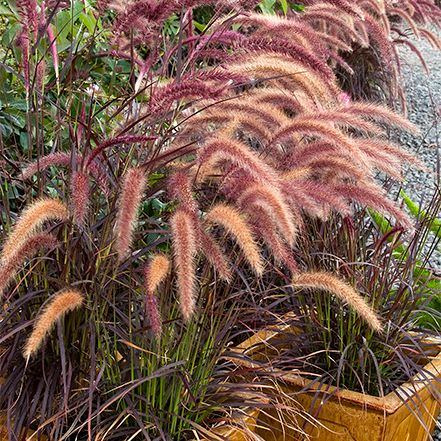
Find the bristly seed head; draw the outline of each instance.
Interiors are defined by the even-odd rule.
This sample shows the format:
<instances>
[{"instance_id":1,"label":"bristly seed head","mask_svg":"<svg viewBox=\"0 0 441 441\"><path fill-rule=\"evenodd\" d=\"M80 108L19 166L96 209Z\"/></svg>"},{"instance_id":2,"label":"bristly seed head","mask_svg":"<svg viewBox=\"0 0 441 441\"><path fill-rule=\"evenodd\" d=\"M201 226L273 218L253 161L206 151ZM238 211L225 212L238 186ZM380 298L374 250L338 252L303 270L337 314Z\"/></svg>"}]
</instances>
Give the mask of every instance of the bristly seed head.
<instances>
[{"instance_id":1,"label":"bristly seed head","mask_svg":"<svg viewBox=\"0 0 441 441\"><path fill-rule=\"evenodd\" d=\"M47 198L43 198L35 201L25 209L15 225L4 245L1 256L1 263L5 263L14 255L24 242L34 234L46 221L53 220L66 221L68 218L68 210L64 203L55 199Z\"/></svg>"},{"instance_id":2,"label":"bristly seed head","mask_svg":"<svg viewBox=\"0 0 441 441\"><path fill-rule=\"evenodd\" d=\"M119 204L116 223L116 239L115 246L120 260L124 259L129 255L133 237L134 230L136 226L140 204L144 193L147 182L145 171L141 168L131 168L126 173L123 180L121 193L119 199Z\"/></svg>"},{"instance_id":3,"label":"bristly seed head","mask_svg":"<svg viewBox=\"0 0 441 441\"><path fill-rule=\"evenodd\" d=\"M305 273L299 274L293 278L293 286L299 288L304 288L324 290L332 293L339 298L344 301L360 315L373 330L380 332L382 328L380 320L372 309L360 295L352 287L330 273L320 272L309 272Z\"/></svg>"},{"instance_id":4,"label":"bristly seed head","mask_svg":"<svg viewBox=\"0 0 441 441\"><path fill-rule=\"evenodd\" d=\"M79 292L75 290L66 290L58 293L53 296L48 304L39 314L35 320L33 330L26 343L23 352L24 359L28 359L38 351L46 337L59 319L69 312L81 306L83 302L83 295Z\"/></svg>"},{"instance_id":5,"label":"bristly seed head","mask_svg":"<svg viewBox=\"0 0 441 441\"><path fill-rule=\"evenodd\" d=\"M196 273L195 260L197 249L196 233L193 218L186 210L178 209L171 218L170 223L173 243L174 257L174 263L177 275L177 285L181 309L185 322L190 319L195 309L196 295L195 290L196 280L195 271Z\"/></svg>"}]
</instances>

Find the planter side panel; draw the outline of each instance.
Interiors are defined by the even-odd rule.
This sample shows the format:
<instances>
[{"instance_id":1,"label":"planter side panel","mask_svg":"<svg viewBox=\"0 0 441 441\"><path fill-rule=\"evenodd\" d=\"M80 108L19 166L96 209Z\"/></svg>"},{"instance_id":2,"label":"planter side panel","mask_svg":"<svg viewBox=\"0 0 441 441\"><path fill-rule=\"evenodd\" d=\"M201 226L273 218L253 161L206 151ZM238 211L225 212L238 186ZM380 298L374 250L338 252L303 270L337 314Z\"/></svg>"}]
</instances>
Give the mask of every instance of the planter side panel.
<instances>
[{"instance_id":1,"label":"planter side panel","mask_svg":"<svg viewBox=\"0 0 441 441\"><path fill-rule=\"evenodd\" d=\"M331 399L321 406L316 403L312 394L303 393L296 395L296 399L304 410L311 413L318 422L312 423L310 418L299 421L299 418L284 414L285 423L283 427L276 421L281 417L273 410L268 418L260 414L256 433L267 441L297 441L307 439L288 427L299 425L309 436L311 440L324 441L381 441L386 428L384 416L374 411L359 407L350 403L344 403ZM286 390L287 393L295 394L297 390Z\"/></svg>"},{"instance_id":2,"label":"planter side panel","mask_svg":"<svg viewBox=\"0 0 441 441\"><path fill-rule=\"evenodd\" d=\"M416 407L403 405L394 414L388 414L340 400L332 398L322 405L314 402L314 395L303 393L295 396L299 403L306 411L312 410L312 414L319 422L314 424L305 420L299 424L310 437L311 441L426 441L430 438L427 434L432 432L436 422L432 415L437 416L441 407L432 395L429 389L425 389L419 393L422 400L418 403L423 421L428 429L428 433L421 423L412 411ZM276 421L281 417L276 411L272 411L269 416L259 415L256 432L260 436L267 441L297 441L305 439L296 432L289 429L289 425L294 426L299 423L298 419L294 420L291 415L284 415L285 423L283 427ZM295 394L298 390L289 388L285 392Z\"/></svg>"},{"instance_id":3,"label":"planter side panel","mask_svg":"<svg viewBox=\"0 0 441 441\"><path fill-rule=\"evenodd\" d=\"M384 441L393 441L397 440L404 441L425 441L429 440L429 433L433 433L436 423L436 419L440 410L440 405L437 399L434 397L429 388L426 388L419 392L419 395L414 402L409 402L405 405L401 406L394 414L388 416ZM436 385L437 389L439 389L439 385Z\"/></svg>"}]
</instances>

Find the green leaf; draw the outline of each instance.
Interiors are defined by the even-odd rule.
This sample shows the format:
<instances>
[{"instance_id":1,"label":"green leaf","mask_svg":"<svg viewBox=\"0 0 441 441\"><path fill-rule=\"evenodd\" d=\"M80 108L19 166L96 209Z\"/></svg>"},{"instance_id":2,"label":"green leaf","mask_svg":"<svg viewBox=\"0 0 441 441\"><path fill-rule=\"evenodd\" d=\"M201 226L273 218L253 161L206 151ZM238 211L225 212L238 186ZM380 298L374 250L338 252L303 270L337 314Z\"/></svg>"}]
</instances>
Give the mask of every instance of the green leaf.
<instances>
[{"instance_id":1,"label":"green leaf","mask_svg":"<svg viewBox=\"0 0 441 441\"><path fill-rule=\"evenodd\" d=\"M14 13L9 8L4 5L0 4L0 15L3 16L14 16Z\"/></svg>"},{"instance_id":2,"label":"green leaf","mask_svg":"<svg viewBox=\"0 0 441 441\"><path fill-rule=\"evenodd\" d=\"M286 14L287 16L288 8L288 4L287 0L279 0L281 8L285 16Z\"/></svg>"},{"instance_id":3,"label":"green leaf","mask_svg":"<svg viewBox=\"0 0 441 441\"><path fill-rule=\"evenodd\" d=\"M429 222L429 227L432 232L437 236L435 237L441 238L441 219L435 218L431 216L425 211L420 209L420 207L401 189L400 195L411 213L414 217L423 219Z\"/></svg>"},{"instance_id":4,"label":"green leaf","mask_svg":"<svg viewBox=\"0 0 441 441\"><path fill-rule=\"evenodd\" d=\"M302 4L294 4L292 7L293 10L297 12L304 12L305 8L306 7Z\"/></svg>"},{"instance_id":5,"label":"green leaf","mask_svg":"<svg viewBox=\"0 0 441 441\"><path fill-rule=\"evenodd\" d=\"M85 13L81 13L79 17L80 21L86 26L90 34L93 34L94 31L96 26L97 20L91 15Z\"/></svg>"},{"instance_id":6,"label":"green leaf","mask_svg":"<svg viewBox=\"0 0 441 441\"><path fill-rule=\"evenodd\" d=\"M20 135L19 140L20 138L20 144L26 152L27 150L28 152L28 136L26 132L21 132Z\"/></svg>"},{"instance_id":7,"label":"green leaf","mask_svg":"<svg viewBox=\"0 0 441 441\"><path fill-rule=\"evenodd\" d=\"M258 6L264 14L274 14L275 12L275 8L276 0L264 0L260 2Z\"/></svg>"},{"instance_id":8,"label":"green leaf","mask_svg":"<svg viewBox=\"0 0 441 441\"><path fill-rule=\"evenodd\" d=\"M198 22L195 20L193 20L193 24L195 28L201 32L204 32L206 27L206 25Z\"/></svg>"},{"instance_id":9,"label":"green leaf","mask_svg":"<svg viewBox=\"0 0 441 441\"><path fill-rule=\"evenodd\" d=\"M0 131L1 135L5 138L8 138L12 133L13 132L10 126L8 125L2 124L0 121Z\"/></svg>"}]
</instances>

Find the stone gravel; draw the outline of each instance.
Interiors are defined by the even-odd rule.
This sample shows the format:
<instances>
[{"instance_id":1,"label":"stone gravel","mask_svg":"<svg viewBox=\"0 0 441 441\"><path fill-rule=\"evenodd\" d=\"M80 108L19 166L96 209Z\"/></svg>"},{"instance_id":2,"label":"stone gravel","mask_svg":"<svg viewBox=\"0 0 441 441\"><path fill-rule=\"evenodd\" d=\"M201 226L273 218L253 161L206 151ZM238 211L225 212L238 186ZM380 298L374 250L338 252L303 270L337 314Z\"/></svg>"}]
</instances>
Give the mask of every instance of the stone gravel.
<instances>
[{"instance_id":1,"label":"stone gravel","mask_svg":"<svg viewBox=\"0 0 441 441\"><path fill-rule=\"evenodd\" d=\"M407 47L400 49L402 72L408 106L408 118L421 129L420 135L400 134L400 143L414 153L425 163L429 171L427 172L410 169L406 171L406 180L404 184L404 190L416 202L423 201L429 201L440 181L441 123L441 52L433 47L425 40L418 40L414 39L413 42L423 55L429 70L428 75L419 60L418 56ZM432 258L431 265L437 269L441 269L441 253L437 252ZM434 440L441 441L441 414L433 436ZM431 29L440 37L441 32Z\"/></svg>"},{"instance_id":2,"label":"stone gravel","mask_svg":"<svg viewBox=\"0 0 441 441\"><path fill-rule=\"evenodd\" d=\"M407 194L417 203L427 204L440 184L441 148L441 52L433 47L424 39L412 41L422 54L429 69L429 73L427 74L417 55L407 47L400 48L400 52L402 67L402 74L406 95L408 116L421 130L420 134L416 135L405 133L400 134L400 144L417 155L427 167L429 171L420 171L413 168L406 169L404 188ZM441 252L435 252L431 260L431 265L437 269L441 269ZM440 37L441 31L430 29Z\"/></svg>"}]
</instances>

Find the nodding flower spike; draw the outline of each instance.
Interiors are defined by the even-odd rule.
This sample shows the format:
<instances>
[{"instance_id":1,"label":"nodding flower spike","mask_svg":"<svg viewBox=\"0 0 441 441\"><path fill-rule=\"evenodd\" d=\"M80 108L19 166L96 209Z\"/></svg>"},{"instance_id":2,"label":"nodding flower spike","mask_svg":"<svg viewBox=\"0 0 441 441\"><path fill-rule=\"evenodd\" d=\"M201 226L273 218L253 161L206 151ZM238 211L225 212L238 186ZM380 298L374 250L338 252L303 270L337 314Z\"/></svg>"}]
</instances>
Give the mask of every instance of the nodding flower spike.
<instances>
[{"instance_id":1,"label":"nodding flower spike","mask_svg":"<svg viewBox=\"0 0 441 441\"><path fill-rule=\"evenodd\" d=\"M81 227L85 227L86 219L90 197L90 193L89 180L88 176L82 171L72 173L71 184L71 207L73 214L73 219L75 224Z\"/></svg>"},{"instance_id":2,"label":"nodding flower spike","mask_svg":"<svg viewBox=\"0 0 441 441\"><path fill-rule=\"evenodd\" d=\"M177 276L177 285L180 303L180 307L185 321L189 320L193 314L195 308L196 296L195 290L196 280L196 274L195 257L197 250L197 238L193 218L186 210L178 209L173 215L170 221L173 245L174 257L174 264Z\"/></svg>"},{"instance_id":3,"label":"nodding flower spike","mask_svg":"<svg viewBox=\"0 0 441 441\"><path fill-rule=\"evenodd\" d=\"M217 204L208 211L206 217L206 221L210 223L220 225L230 234L234 237L241 248L248 262L257 275L262 275L264 266L262 258L259 253L259 249L250 228L239 211L233 207L225 204Z\"/></svg>"},{"instance_id":4,"label":"nodding flower spike","mask_svg":"<svg viewBox=\"0 0 441 441\"><path fill-rule=\"evenodd\" d=\"M47 233L36 233L19 244L7 257L3 256L2 263L0 266L0 298L2 297L6 289L12 282L17 272L26 259L28 259L35 255L39 250L49 250L56 247L59 243L54 235Z\"/></svg>"},{"instance_id":5,"label":"nodding flower spike","mask_svg":"<svg viewBox=\"0 0 441 441\"><path fill-rule=\"evenodd\" d=\"M124 176L120 195L115 230L116 228L116 237L115 246L120 260L124 259L130 254L130 250L133 239L133 234L137 223L140 204L147 184L147 178L145 172L142 168L130 168Z\"/></svg>"},{"instance_id":6,"label":"nodding flower spike","mask_svg":"<svg viewBox=\"0 0 441 441\"><path fill-rule=\"evenodd\" d=\"M156 254L151 258L149 263L145 266L144 271L145 301L145 310L153 333L156 338L160 338L162 331L162 321L157 298L156 292L160 284L165 280L170 269L170 261L168 257L162 254Z\"/></svg>"},{"instance_id":7,"label":"nodding flower spike","mask_svg":"<svg viewBox=\"0 0 441 441\"><path fill-rule=\"evenodd\" d=\"M293 286L297 288L319 289L330 292L345 302L364 319L369 326L375 331L380 332L382 328L381 322L378 317L372 309L366 302L361 295L356 292L351 286L345 283L332 274L321 272L309 272L296 275L293 280Z\"/></svg>"},{"instance_id":8,"label":"nodding flower spike","mask_svg":"<svg viewBox=\"0 0 441 441\"><path fill-rule=\"evenodd\" d=\"M64 203L55 199L47 198L43 198L35 201L25 209L17 221L4 245L1 255L1 263L7 262L27 240L39 230L45 222L51 220L66 221L68 218L68 210Z\"/></svg>"},{"instance_id":9,"label":"nodding flower spike","mask_svg":"<svg viewBox=\"0 0 441 441\"><path fill-rule=\"evenodd\" d=\"M69 312L79 308L83 303L83 296L79 291L73 290L68 290L57 293L52 297L47 305L36 317L32 333L27 340L23 352L24 359L28 359L38 351L47 336L56 323L65 315Z\"/></svg>"}]
</instances>

